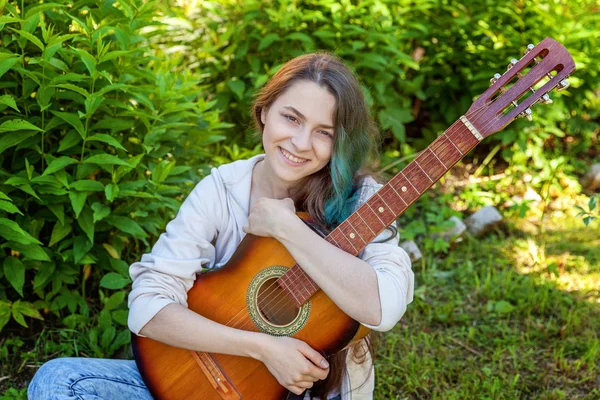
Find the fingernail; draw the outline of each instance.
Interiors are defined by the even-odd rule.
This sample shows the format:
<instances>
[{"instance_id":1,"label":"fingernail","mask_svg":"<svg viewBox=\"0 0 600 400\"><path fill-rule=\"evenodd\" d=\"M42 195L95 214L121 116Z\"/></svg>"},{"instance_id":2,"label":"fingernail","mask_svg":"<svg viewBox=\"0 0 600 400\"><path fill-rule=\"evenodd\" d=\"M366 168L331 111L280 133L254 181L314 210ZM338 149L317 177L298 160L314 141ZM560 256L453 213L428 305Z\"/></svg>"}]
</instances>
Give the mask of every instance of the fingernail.
<instances>
[{"instance_id":1,"label":"fingernail","mask_svg":"<svg viewBox=\"0 0 600 400\"><path fill-rule=\"evenodd\" d=\"M327 368L329 366L328 362L324 359L320 362L320 364L323 368Z\"/></svg>"}]
</instances>

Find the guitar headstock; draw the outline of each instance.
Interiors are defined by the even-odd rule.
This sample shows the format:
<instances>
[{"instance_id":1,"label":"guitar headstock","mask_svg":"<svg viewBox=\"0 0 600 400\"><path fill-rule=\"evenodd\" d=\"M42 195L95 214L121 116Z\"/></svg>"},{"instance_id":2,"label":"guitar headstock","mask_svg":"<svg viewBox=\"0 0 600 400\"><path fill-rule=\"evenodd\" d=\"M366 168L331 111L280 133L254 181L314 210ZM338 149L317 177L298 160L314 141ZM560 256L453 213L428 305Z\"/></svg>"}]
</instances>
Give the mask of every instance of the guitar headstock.
<instances>
[{"instance_id":1,"label":"guitar headstock","mask_svg":"<svg viewBox=\"0 0 600 400\"><path fill-rule=\"evenodd\" d=\"M569 85L566 79L575 69L575 63L571 55L562 44L550 38L545 38L536 46L529 44L524 55L520 60L512 59L507 70L503 75L497 74L490 80L492 84L471 106L465 115L470 122L475 126L482 136L486 137L501 130L513 120L518 117L524 117L531 118L531 107L539 102L548 104L552 102L548 94L555 88L559 90L566 89Z\"/></svg>"}]
</instances>

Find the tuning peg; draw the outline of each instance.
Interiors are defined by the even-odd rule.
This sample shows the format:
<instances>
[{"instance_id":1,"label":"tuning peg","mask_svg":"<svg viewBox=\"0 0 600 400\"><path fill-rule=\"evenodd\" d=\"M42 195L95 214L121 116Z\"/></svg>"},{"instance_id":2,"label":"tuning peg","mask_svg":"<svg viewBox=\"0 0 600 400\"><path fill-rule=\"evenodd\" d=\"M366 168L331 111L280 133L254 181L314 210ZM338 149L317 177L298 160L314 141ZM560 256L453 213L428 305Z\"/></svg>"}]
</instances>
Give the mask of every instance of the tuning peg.
<instances>
[{"instance_id":1,"label":"tuning peg","mask_svg":"<svg viewBox=\"0 0 600 400\"><path fill-rule=\"evenodd\" d=\"M491 84L494 84L497 80L501 78L501 75L497 73L495 74L494 74L493 78L490 79Z\"/></svg>"},{"instance_id":2,"label":"tuning peg","mask_svg":"<svg viewBox=\"0 0 600 400\"><path fill-rule=\"evenodd\" d=\"M513 66L517 64L518 60L513 58L510 62L508 66L507 65L507 70L510 70Z\"/></svg>"},{"instance_id":3,"label":"tuning peg","mask_svg":"<svg viewBox=\"0 0 600 400\"><path fill-rule=\"evenodd\" d=\"M540 102L544 104L552 104L553 101L552 100L548 94L544 94L540 99Z\"/></svg>"},{"instance_id":4,"label":"tuning peg","mask_svg":"<svg viewBox=\"0 0 600 400\"><path fill-rule=\"evenodd\" d=\"M530 108L527 108L518 116L526 118L530 121L532 121L532 110Z\"/></svg>"},{"instance_id":5,"label":"tuning peg","mask_svg":"<svg viewBox=\"0 0 600 400\"><path fill-rule=\"evenodd\" d=\"M535 46L532 44L528 44L526 50L524 52L525 56L527 54L534 49Z\"/></svg>"},{"instance_id":6,"label":"tuning peg","mask_svg":"<svg viewBox=\"0 0 600 400\"><path fill-rule=\"evenodd\" d=\"M557 86L557 91L561 91L567 89L570 85L570 83L566 79L559 82L559 84Z\"/></svg>"}]
</instances>

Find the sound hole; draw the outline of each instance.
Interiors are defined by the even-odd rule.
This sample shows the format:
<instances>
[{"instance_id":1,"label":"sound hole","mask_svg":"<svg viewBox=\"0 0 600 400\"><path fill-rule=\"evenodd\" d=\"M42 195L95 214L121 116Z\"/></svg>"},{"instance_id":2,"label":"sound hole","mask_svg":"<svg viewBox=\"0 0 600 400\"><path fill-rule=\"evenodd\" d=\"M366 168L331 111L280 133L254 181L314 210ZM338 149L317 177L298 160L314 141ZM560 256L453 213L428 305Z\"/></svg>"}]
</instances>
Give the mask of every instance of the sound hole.
<instances>
[{"instance_id":1,"label":"sound hole","mask_svg":"<svg viewBox=\"0 0 600 400\"><path fill-rule=\"evenodd\" d=\"M293 322L299 314L299 309L295 305L288 295L276 282L278 278L270 278L264 282L258 290L257 299L257 305L262 317L272 325L281 326L286 326Z\"/></svg>"}]
</instances>

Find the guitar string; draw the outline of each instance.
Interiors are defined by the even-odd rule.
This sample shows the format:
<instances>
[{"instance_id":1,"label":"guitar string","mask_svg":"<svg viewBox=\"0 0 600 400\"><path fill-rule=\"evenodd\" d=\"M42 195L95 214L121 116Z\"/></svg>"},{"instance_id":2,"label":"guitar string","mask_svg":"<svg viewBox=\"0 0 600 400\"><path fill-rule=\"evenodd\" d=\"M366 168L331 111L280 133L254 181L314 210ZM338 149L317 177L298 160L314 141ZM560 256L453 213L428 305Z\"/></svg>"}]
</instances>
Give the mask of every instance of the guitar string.
<instances>
[{"instance_id":1,"label":"guitar string","mask_svg":"<svg viewBox=\"0 0 600 400\"><path fill-rule=\"evenodd\" d=\"M282 301L288 300L285 306L291 303L289 296L283 290L280 294L269 300L269 302L265 305L263 300L262 305L259 300L257 305L261 311L275 301L277 301L276 306L280 305ZM457 131L452 131L461 120L460 119L456 121L446 130L447 134L441 135L436 138L428 148L432 148L441 138L445 137L449 139L450 134L459 132ZM475 114L482 115L480 111L494 103L498 99L495 99L492 103L484 105L470 113L464 115L469 115L472 119ZM253 321L246 318L243 318L241 322L236 322L232 327L240 329L247 323L252 324ZM241 313L246 309L241 309L226 325L228 326ZM487 123L485 127L489 126L500 118L496 117ZM277 315L284 307L280 307L275 311L274 315ZM265 291L269 289L278 284L276 280ZM299 286L295 285L293 289L288 286L289 291L291 292ZM272 294L275 290L272 290L268 293ZM238 323L242 323L242 325L238 327Z\"/></svg>"},{"instance_id":2,"label":"guitar string","mask_svg":"<svg viewBox=\"0 0 600 400\"><path fill-rule=\"evenodd\" d=\"M268 304L260 304L260 300L258 303L259 310L264 309L274 301L278 301L275 306L281 305L282 301L288 300L285 305L289 305L291 303L290 298L283 290L279 295L269 300ZM447 134L441 135L436 138L428 148L432 148L442 137L448 137L452 141L448 136L459 131L452 131L458 123L463 121L459 120L456 121L446 130ZM252 326L252 320L246 319L244 314L242 321L235 323L232 327L239 329L243 329L244 325L249 324ZM497 99L496 99L489 104L485 104L479 108L470 113L464 115L469 115L472 119L475 114L478 114L477 117L483 113L479 112L484 108L489 106L494 103ZM226 324L227 326L241 313L246 309L242 309ZM485 127L489 126L500 118L498 117L494 117L485 126ZM284 307L280 307L275 311L274 315L277 315ZM278 284L277 280L271 284L267 290ZM297 286L296 284L293 289L288 286L289 291L292 292ZM272 294L275 290L272 290L268 293ZM242 323L242 325L238 327L238 323Z\"/></svg>"},{"instance_id":3,"label":"guitar string","mask_svg":"<svg viewBox=\"0 0 600 400\"><path fill-rule=\"evenodd\" d=\"M483 109L490 106L497 101L501 97L498 97L492 101L488 104L483 105L477 109L470 112L467 111L465 115L472 123L476 121L483 113ZM425 151L425 150L430 149L443 137L448 138L454 144L450 138L451 134L459 132L460 131L453 131L453 128L459 123L457 122L462 122L460 119L456 121L446 130L447 134L440 135L432 142L428 148L422 151L419 155ZM263 304L258 303L259 310L265 308L274 301L278 301L275 306L279 305L281 302L287 299L287 304L291 303L289 296L283 290L282 293L272 299L265 305L263 300ZM241 316L244 318L240 322L243 324L239 327L237 327L237 323L231 326L240 329L247 323L252 326L252 320L248 320L245 316ZM485 125L484 123L484 130L490 126L495 122L499 120L501 116L499 115L489 120ZM241 309L227 324L228 326L237 316L246 309ZM292 292L300 286L296 284L292 290L288 284L289 291L293 294ZM282 310L281 306L276 312L275 310L275 315ZM271 287L277 284L277 280L269 286ZM445 174L449 169L446 169ZM306 287L303 288L306 290ZM298 265L296 264L294 267ZM296 305L292 303L294 306ZM273 291L269 292L272 293Z\"/></svg>"},{"instance_id":4,"label":"guitar string","mask_svg":"<svg viewBox=\"0 0 600 400\"><path fill-rule=\"evenodd\" d=\"M263 309L270 305L274 301L278 301L278 303L285 299L285 298L289 299L289 296L284 293L279 295L279 296L269 300L268 304L260 303L260 301L257 305L259 309ZM241 313L247 309L241 309L238 313L231 318L225 325L233 327L237 327L238 322L232 325L230 325L236 318ZM450 130L461 121L457 119L447 130L448 131ZM274 281L265 291L270 289L276 285L278 285L277 281ZM440 135L432 144L436 143L444 135ZM274 289L269 291L270 294L274 292ZM241 317L243 317L244 321L248 321L246 320L245 315ZM483 108L484 106L480 107Z\"/></svg>"}]
</instances>

